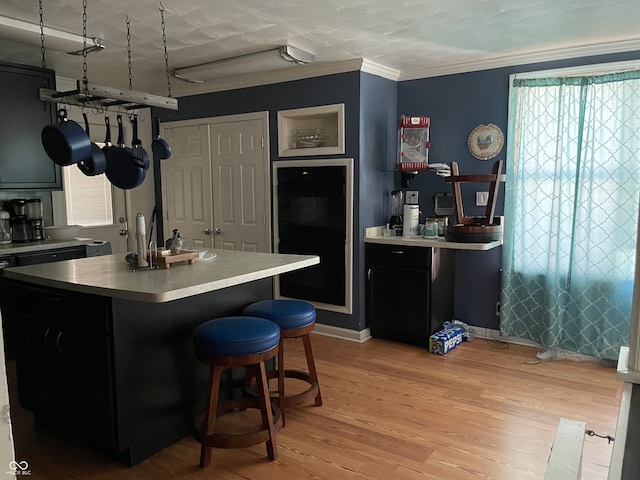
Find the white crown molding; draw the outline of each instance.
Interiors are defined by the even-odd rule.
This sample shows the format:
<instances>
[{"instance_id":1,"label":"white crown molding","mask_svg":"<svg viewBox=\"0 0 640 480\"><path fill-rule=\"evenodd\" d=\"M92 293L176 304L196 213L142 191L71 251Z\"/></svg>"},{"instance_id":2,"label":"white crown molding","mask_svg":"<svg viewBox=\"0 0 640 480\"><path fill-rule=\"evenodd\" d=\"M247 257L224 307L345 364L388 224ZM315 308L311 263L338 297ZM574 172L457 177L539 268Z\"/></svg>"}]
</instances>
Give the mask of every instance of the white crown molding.
<instances>
[{"instance_id":1,"label":"white crown molding","mask_svg":"<svg viewBox=\"0 0 640 480\"><path fill-rule=\"evenodd\" d=\"M455 74L521 65L592 56L635 51L640 49L640 39L632 39L605 43L507 55L490 58L486 58L459 63L417 67L401 71L362 58L329 63L319 62L307 65L290 67L258 74L246 74L201 84L187 84L177 80L173 82L175 96L184 96L260 86L355 71L361 71L394 81L401 81Z\"/></svg>"},{"instance_id":2,"label":"white crown molding","mask_svg":"<svg viewBox=\"0 0 640 480\"><path fill-rule=\"evenodd\" d=\"M478 71L512 66L538 63L592 56L628 52L640 50L640 39L627 40L587 45L508 55L497 57L474 60L462 63L420 67L402 71L400 81Z\"/></svg>"},{"instance_id":3,"label":"white crown molding","mask_svg":"<svg viewBox=\"0 0 640 480\"><path fill-rule=\"evenodd\" d=\"M393 68L387 67L383 65L372 62L366 59L362 59L362 64L361 71L375 75L384 78L391 80L398 81L401 76L401 71Z\"/></svg>"}]
</instances>

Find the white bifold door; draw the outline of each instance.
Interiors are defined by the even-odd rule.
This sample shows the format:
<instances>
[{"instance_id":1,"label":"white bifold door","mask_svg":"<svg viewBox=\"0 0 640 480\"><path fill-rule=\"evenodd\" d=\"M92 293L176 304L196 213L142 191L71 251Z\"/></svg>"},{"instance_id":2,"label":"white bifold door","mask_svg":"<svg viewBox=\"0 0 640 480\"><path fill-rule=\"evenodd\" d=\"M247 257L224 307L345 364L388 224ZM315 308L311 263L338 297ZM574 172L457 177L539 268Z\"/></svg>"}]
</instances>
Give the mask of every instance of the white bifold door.
<instances>
[{"instance_id":1,"label":"white bifold door","mask_svg":"<svg viewBox=\"0 0 640 480\"><path fill-rule=\"evenodd\" d=\"M172 147L172 157L161 162L164 231L165 239L171 238L173 229L179 229L187 247L199 247L264 252L271 252L270 229L270 180L268 136L268 112L162 123L161 135Z\"/></svg>"}]
</instances>

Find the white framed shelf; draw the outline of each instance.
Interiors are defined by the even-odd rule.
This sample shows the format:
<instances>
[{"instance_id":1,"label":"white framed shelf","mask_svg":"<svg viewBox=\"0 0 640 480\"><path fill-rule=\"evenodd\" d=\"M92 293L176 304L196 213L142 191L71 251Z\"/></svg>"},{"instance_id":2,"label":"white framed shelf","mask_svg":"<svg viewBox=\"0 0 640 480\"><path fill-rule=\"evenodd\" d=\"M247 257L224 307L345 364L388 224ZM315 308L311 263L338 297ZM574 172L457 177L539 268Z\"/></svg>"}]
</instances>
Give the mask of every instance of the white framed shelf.
<instances>
[{"instance_id":1,"label":"white framed shelf","mask_svg":"<svg viewBox=\"0 0 640 480\"><path fill-rule=\"evenodd\" d=\"M278 155L282 157L345 154L344 109L344 104L334 104L321 106L279 111L277 112L278 130Z\"/></svg>"}]
</instances>

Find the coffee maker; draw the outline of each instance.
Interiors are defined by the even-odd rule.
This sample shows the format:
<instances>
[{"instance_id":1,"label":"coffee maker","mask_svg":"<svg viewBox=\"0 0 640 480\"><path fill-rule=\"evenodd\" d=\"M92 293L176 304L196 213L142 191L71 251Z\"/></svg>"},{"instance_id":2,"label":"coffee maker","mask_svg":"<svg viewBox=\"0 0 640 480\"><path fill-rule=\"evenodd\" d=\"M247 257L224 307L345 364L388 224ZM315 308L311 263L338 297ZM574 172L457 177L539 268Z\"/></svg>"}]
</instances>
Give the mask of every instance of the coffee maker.
<instances>
[{"instance_id":1,"label":"coffee maker","mask_svg":"<svg viewBox=\"0 0 640 480\"><path fill-rule=\"evenodd\" d=\"M389 227L393 232L394 236L402 235L403 219L404 197L404 192L401 190L393 190L390 195L390 212Z\"/></svg>"},{"instance_id":2,"label":"coffee maker","mask_svg":"<svg viewBox=\"0 0 640 480\"><path fill-rule=\"evenodd\" d=\"M26 206L26 214L29 226L30 234L32 240L44 240L43 215L43 209L41 199L28 199Z\"/></svg>"},{"instance_id":3,"label":"coffee maker","mask_svg":"<svg viewBox=\"0 0 640 480\"><path fill-rule=\"evenodd\" d=\"M27 199L14 199L10 202L13 215L11 218L12 238L12 242L28 242L32 240L29 224L26 213L27 205Z\"/></svg>"}]
</instances>

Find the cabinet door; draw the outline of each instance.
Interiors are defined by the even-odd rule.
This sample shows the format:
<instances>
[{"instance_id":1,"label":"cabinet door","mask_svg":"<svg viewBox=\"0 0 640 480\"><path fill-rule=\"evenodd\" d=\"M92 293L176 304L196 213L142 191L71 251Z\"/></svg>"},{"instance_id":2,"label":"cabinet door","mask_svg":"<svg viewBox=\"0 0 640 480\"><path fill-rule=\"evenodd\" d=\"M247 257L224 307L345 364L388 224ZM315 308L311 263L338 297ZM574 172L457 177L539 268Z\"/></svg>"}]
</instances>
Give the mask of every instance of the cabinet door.
<instances>
[{"instance_id":1,"label":"cabinet door","mask_svg":"<svg viewBox=\"0 0 640 480\"><path fill-rule=\"evenodd\" d=\"M429 271L421 270L374 266L368 270L368 308L367 321L372 336L394 340L427 347L429 337L431 333L429 304L430 300L430 286Z\"/></svg>"},{"instance_id":2,"label":"cabinet door","mask_svg":"<svg viewBox=\"0 0 640 480\"><path fill-rule=\"evenodd\" d=\"M11 322L17 327L18 339L18 347L16 351L16 370L20 403L22 407L37 414L42 418L49 420L54 420L59 417L61 407L60 398L60 388L58 380L58 373L60 365L60 357L56 345L59 340L60 331L56 329L52 323L27 317L18 316L12 317Z\"/></svg>"},{"instance_id":3,"label":"cabinet door","mask_svg":"<svg viewBox=\"0 0 640 480\"><path fill-rule=\"evenodd\" d=\"M82 438L94 445L108 447L115 447L114 414L114 396L112 387L111 364L111 352L108 335L102 333L85 331L68 327L62 331L59 343L62 362L60 377L62 412L66 428L78 438Z\"/></svg>"},{"instance_id":4,"label":"cabinet door","mask_svg":"<svg viewBox=\"0 0 640 480\"><path fill-rule=\"evenodd\" d=\"M0 188L32 188L55 189L61 188L61 169L47 155L41 143L41 132L43 127L56 121L51 103L43 104L38 97L38 91L44 84L41 69L14 65L0 64L0 83L3 87L0 96L3 107L3 114L0 118ZM48 70L46 75L51 87L55 87L54 73Z\"/></svg>"}]
</instances>

